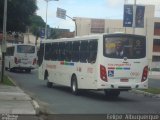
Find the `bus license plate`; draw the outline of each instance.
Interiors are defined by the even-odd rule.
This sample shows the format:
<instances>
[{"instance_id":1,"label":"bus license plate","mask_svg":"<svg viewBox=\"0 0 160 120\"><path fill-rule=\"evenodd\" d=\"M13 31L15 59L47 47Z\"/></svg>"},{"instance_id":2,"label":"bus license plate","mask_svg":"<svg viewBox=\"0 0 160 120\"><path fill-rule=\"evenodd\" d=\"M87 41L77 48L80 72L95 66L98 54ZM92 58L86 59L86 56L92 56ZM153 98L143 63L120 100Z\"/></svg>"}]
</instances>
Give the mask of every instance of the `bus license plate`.
<instances>
[{"instance_id":1,"label":"bus license plate","mask_svg":"<svg viewBox=\"0 0 160 120\"><path fill-rule=\"evenodd\" d=\"M128 82L130 80L126 79L120 79L120 82Z\"/></svg>"}]
</instances>

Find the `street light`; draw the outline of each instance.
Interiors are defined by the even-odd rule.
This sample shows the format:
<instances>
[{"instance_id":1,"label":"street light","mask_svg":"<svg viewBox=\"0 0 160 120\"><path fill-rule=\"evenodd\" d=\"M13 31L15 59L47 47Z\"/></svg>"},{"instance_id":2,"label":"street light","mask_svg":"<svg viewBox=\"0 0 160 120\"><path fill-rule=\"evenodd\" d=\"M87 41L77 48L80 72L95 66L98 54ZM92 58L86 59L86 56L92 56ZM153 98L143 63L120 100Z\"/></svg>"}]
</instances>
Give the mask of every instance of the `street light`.
<instances>
[{"instance_id":1,"label":"street light","mask_svg":"<svg viewBox=\"0 0 160 120\"><path fill-rule=\"evenodd\" d=\"M58 0L45 0L46 2L46 19L45 32L45 41L47 38L47 18L48 6L48 2L51 1L60 1Z\"/></svg>"}]
</instances>

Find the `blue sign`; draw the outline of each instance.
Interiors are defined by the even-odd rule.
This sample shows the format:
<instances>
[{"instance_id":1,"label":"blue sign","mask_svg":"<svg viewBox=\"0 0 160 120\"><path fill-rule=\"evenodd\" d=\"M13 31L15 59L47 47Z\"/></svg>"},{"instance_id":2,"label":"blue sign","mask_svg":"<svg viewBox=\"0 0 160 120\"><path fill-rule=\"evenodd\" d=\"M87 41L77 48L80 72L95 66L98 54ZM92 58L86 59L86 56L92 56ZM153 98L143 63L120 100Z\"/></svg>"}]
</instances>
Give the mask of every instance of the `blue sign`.
<instances>
[{"instance_id":1,"label":"blue sign","mask_svg":"<svg viewBox=\"0 0 160 120\"><path fill-rule=\"evenodd\" d=\"M108 77L114 77L114 70L108 70Z\"/></svg>"},{"instance_id":2,"label":"blue sign","mask_svg":"<svg viewBox=\"0 0 160 120\"><path fill-rule=\"evenodd\" d=\"M135 27L143 28L144 26L144 18L145 6L136 6L136 10L135 23Z\"/></svg>"},{"instance_id":3,"label":"blue sign","mask_svg":"<svg viewBox=\"0 0 160 120\"><path fill-rule=\"evenodd\" d=\"M123 26L126 27L132 27L133 23L133 5L124 5L124 11L123 22Z\"/></svg>"},{"instance_id":4,"label":"blue sign","mask_svg":"<svg viewBox=\"0 0 160 120\"><path fill-rule=\"evenodd\" d=\"M41 29L40 33L40 37L43 38L45 37L45 29Z\"/></svg>"}]
</instances>

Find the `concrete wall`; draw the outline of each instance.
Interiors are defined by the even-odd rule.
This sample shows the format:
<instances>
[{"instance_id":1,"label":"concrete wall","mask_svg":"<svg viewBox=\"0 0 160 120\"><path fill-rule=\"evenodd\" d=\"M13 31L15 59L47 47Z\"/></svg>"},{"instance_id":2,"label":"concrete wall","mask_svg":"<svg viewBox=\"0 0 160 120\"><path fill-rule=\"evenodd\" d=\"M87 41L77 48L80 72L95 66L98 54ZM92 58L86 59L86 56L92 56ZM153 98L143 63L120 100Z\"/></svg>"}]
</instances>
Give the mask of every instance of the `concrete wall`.
<instances>
[{"instance_id":1,"label":"concrete wall","mask_svg":"<svg viewBox=\"0 0 160 120\"><path fill-rule=\"evenodd\" d=\"M36 36L32 35L34 34L28 33L30 34L26 33L24 35L24 43L28 43L35 44L36 40ZM40 38L38 38L37 43L38 46L40 43Z\"/></svg>"}]
</instances>

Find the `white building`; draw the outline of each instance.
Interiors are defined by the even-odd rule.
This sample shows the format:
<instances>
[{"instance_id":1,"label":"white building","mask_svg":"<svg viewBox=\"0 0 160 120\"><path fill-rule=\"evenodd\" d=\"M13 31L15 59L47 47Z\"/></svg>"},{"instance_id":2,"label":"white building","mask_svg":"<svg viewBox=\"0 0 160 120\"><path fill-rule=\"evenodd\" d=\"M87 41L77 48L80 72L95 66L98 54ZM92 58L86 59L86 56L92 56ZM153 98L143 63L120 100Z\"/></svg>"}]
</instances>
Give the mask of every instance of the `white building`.
<instances>
[{"instance_id":1,"label":"white building","mask_svg":"<svg viewBox=\"0 0 160 120\"><path fill-rule=\"evenodd\" d=\"M150 61L150 67L152 68L156 68L156 67L160 68L160 18L155 18L154 15L155 10L153 5L147 5L146 7L145 5L144 23L144 28L136 28L128 27L124 28L123 25L123 20L104 19L100 19L86 18L76 17L74 18L76 22L77 26L77 36L87 35L91 34L102 33L112 33L116 32L133 33L146 36L149 44L148 47L148 53L147 53L149 61Z\"/></svg>"}]
</instances>

